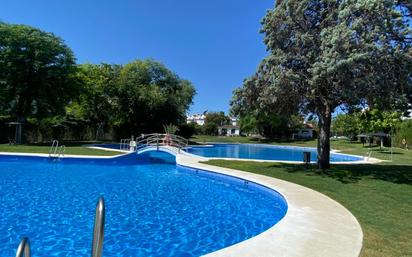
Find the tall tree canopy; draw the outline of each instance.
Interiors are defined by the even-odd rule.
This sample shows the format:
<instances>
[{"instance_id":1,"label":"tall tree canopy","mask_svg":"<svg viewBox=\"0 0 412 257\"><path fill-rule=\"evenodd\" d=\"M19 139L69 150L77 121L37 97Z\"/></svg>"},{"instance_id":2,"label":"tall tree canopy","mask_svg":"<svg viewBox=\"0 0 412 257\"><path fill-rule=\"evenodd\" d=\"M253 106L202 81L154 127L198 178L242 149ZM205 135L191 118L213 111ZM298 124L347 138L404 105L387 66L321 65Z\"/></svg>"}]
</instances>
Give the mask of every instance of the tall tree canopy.
<instances>
[{"instance_id":1,"label":"tall tree canopy","mask_svg":"<svg viewBox=\"0 0 412 257\"><path fill-rule=\"evenodd\" d=\"M117 97L118 87L118 79L120 71L122 67L120 65L100 64L83 64L78 66L78 70L77 74L78 80L82 82L81 92L78 98L69 105L66 109L66 119L71 119L78 122L80 126L91 126L95 136L94 139L97 141L102 134L105 126L112 124L116 121L116 116L118 105Z\"/></svg>"},{"instance_id":2,"label":"tall tree canopy","mask_svg":"<svg viewBox=\"0 0 412 257\"><path fill-rule=\"evenodd\" d=\"M181 78L162 64L152 60L137 60L125 65L107 64L88 64L76 65L72 51L66 46L62 40L54 35L29 26L0 23L0 119L5 120L15 119L30 124L34 140L65 135L89 135L77 137L81 139L98 139L102 136L104 131L109 131L113 139L119 136L127 136L150 132L163 132L163 126L169 124L180 125L186 123L186 112L192 103L195 92L193 85L188 81Z\"/></svg>"},{"instance_id":3,"label":"tall tree canopy","mask_svg":"<svg viewBox=\"0 0 412 257\"><path fill-rule=\"evenodd\" d=\"M205 116L204 133L210 135L218 135L218 128L219 126L228 125L230 122L230 117L226 116L224 112L220 111L221 112L208 112Z\"/></svg>"},{"instance_id":4,"label":"tall tree canopy","mask_svg":"<svg viewBox=\"0 0 412 257\"><path fill-rule=\"evenodd\" d=\"M72 52L64 43L61 39L50 33L47 33L35 28L23 25L15 25L0 23L0 114L10 116L24 122L28 116L39 118L65 112L64 108L71 99L77 95L77 85L75 77L75 59Z\"/></svg>"},{"instance_id":5,"label":"tall tree canopy","mask_svg":"<svg viewBox=\"0 0 412 257\"><path fill-rule=\"evenodd\" d=\"M409 1L378 0L283 0L277 2L275 9L268 11L262 22L262 31L269 54L261 63L255 75L245 81L243 87L235 91L233 106L237 108L264 110L282 114L290 114L296 111L303 113L313 113L317 115L319 124L318 145L318 166L322 169L329 169L330 147L329 141L332 112L339 106L351 107L362 104L381 109L404 109L411 96L412 46L412 34L409 25L411 10Z\"/></svg>"},{"instance_id":6,"label":"tall tree canopy","mask_svg":"<svg viewBox=\"0 0 412 257\"><path fill-rule=\"evenodd\" d=\"M122 116L119 116L119 125L127 125L123 128L130 133L144 133L156 131L159 132L163 131L163 125L170 124L180 124L185 122L186 112L191 104L195 93L195 89L189 81L180 78L161 63L151 60L138 60L125 65L121 70L118 81L119 85L117 94L119 107L118 112Z\"/></svg>"}]
</instances>

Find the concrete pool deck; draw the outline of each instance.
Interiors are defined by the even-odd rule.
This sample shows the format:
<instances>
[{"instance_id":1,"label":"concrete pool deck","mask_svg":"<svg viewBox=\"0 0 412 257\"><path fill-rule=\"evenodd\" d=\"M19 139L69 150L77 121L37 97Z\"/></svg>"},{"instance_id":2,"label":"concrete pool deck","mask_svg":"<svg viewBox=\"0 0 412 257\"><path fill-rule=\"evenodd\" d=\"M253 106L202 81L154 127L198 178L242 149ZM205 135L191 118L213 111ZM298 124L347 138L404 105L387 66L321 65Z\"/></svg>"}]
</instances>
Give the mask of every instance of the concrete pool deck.
<instances>
[{"instance_id":1,"label":"concrete pool deck","mask_svg":"<svg viewBox=\"0 0 412 257\"><path fill-rule=\"evenodd\" d=\"M176 159L177 164L191 168L205 170L236 177L257 183L277 191L284 196L288 204L288 210L284 218L268 230L254 237L231 246L206 255L208 257L276 257L281 256L298 257L355 257L359 256L362 247L363 237L361 226L354 216L344 207L330 198L318 192L296 184L266 176L199 163L208 159L185 154L177 154Z\"/></svg>"},{"instance_id":2,"label":"concrete pool deck","mask_svg":"<svg viewBox=\"0 0 412 257\"><path fill-rule=\"evenodd\" d=\"M223 249L205 255L205 257L277 257L281 256L294 257L358 257L362 248L363 234L360 225L354 216L344 207L330 198L316 191L296 184L266 176L232 169L208 165L200 162L209 160L203 157L182 152L176 155L176 165L223 174L254 182L272 189L283 195L287 202L288 208L285 217L272 227L256 236ZM113 156L95 156L67 155L61 158L87 158L114 159L122 155ZM37 154L2 152L1 155L36 156L48 157L48 154Z\"/></svg>"}]
</instances>

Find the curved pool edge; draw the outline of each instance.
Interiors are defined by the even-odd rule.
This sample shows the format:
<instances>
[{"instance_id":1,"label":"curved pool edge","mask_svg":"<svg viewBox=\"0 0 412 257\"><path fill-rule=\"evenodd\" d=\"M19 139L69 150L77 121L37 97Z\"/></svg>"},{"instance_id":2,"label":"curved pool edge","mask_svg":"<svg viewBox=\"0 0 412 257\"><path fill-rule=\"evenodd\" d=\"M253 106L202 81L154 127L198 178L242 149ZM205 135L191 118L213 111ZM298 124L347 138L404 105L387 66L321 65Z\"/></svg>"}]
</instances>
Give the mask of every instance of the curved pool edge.
<instances>
[{"instance_id":1,"label":"curved pool edge","mask_svg":"<svg viewBox=\"0 0 412 257\"><path fill-rule=\"evenodd\" d=\"M382 160L375 158L367 157L359 155L343 153L341 150L331 149L331 154L336 154L344 156L353 157L357 158L360 160L350 161L330 161L331 164L345 165L358 164L374 164L383 162ZM264 144L242 143L231 143L211 142L207 142L203 145L189 145L189 147L198 147L202 148L203 147L207 148L212 147L215 145L239 145L264 146L276 148L298 148L302 150L316 150L316 147L298 146L283 145L269 144ZM248 161L261 162L272 162L276 163L297 164L302 164L302 161L277 160L269 159L257 159L243 158L221 157L209 157L193 154L195 153L190 153L190 154L204 158L212 160L220 159L223 160ZM311 163L316 163L316 161L311 161Z\"/></svg>"},{"instance_id":2,"label":"curved pool edge","mask_svg":"<svg viewBox=\"0 0 412 257\"><path fill-rule=\"evenodd\" d=\"M206 257L269 257L276 256L301 257L305 256L322 257L356 257L360 254L363 242L363 233L360 225L356 218L344 207L334 200L314 190L286 181L252 173L209 165L202 163L206 158L185 154L177 154L176 163L183 166L214 172L251 181L279 192L287 200L288 210L285 216L277 223L267 230L256 236L226 248L204 255Z\"/></svg>"},{"instance_id":3,"label":"curved pool edge","mask_svg":"<svg viewBox=\"0 0 412 257\"><path fill-rule=\"evenodd\" d=\"M341 257L354 257L359 256L362 247L363 237L361 226L355 217L343 206L329 197L311 189L289 182L257 174L199 163L210 159L183 152L176 155L176 164L190 168L203 170L247 180L276 191L284 197L288 205L287 213L279 222L267 230L256 236L223 249L204 255L206 257L270 257L277 256L300 257L328 257L332 256ZM111 156L93 156L67 155L63 158L85 158L112 159L123 155ZM48 157L48 154L0 152L0 155L7 155Z\"/></svg>"}]
</instances>

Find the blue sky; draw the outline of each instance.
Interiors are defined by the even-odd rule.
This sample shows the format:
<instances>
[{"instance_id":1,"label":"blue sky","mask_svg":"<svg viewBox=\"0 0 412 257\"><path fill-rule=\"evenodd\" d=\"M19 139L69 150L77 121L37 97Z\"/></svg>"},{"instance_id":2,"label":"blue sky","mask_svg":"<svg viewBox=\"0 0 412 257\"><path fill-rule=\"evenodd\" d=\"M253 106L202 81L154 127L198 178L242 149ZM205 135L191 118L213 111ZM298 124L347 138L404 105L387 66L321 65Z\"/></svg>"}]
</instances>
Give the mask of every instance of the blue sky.
<instances>
[{"instance_id":1,"label":"blue sky","mask_svg":"<svg viewBox=\"0 0 412 257\"><path fill-rule=\"evenodd\" d=\"M37 27L43 30L52 32L64 39L74 52L79 63L113 63L124 64L135 59L152 58L162 62L180 76L193 82L197 90L197 95L189 113L193 112L228 110L233 90L242 84L243 79L253 74L260 61L266 54L263 38L259 33L260 22L266 11L274 6L274 0L210 0L206 1L184 0L102 0L98 1L76 0L2 0L0 11L0 18L3 22L25 24Z\"/></svg>"}]
</instances>

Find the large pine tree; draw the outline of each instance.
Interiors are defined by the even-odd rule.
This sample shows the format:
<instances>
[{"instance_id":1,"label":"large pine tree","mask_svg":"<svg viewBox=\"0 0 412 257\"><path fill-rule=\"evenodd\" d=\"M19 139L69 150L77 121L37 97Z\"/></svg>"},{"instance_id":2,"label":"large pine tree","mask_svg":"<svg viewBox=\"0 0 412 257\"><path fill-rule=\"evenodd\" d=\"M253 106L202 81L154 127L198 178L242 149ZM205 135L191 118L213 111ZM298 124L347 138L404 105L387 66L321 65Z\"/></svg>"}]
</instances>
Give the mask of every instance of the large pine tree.
<instances>
[{"instance_id":1,"label":"large pine tree","mask_svg":"<svg viewBox=\"0 0 412 257\"><path fill-rule=\"evenodd\" d=\"M410 54L412 47L410 22L411 12L411 1L372 0L278 0L275 8L267 12L262 22L262 31L269 54L262 62L256 74L235 92L233 108L263 108L282 114L297 110L306 113L312 113L317 116L319 125L318 144L318 167L327 170L330 166L330 130L332 114L338 106L350 107L361 104L381 109L405 109L411 94L412 59Z\"/></svg>"}]
</instances>

